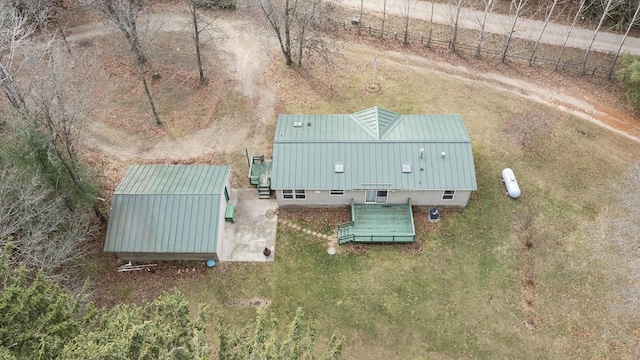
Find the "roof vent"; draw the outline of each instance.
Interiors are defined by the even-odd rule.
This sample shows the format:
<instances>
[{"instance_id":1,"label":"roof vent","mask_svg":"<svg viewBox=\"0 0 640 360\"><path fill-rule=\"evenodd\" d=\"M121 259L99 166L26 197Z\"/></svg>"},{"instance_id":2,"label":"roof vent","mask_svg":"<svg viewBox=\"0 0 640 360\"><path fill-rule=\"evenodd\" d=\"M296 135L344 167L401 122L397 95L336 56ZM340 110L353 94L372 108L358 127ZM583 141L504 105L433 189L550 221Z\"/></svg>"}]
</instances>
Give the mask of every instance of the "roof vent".
<instances>
[{"instance_id":1,"label":"roof vent","mask_svg":"<svg viewBox=\"0 0 640 360\"><path fill-rule=\"evenodd\" d=\"M302 122L294 122L293 125L295 127L302 127Z\"/></svg>"},{"instance_id":2,"label":"roof vent","mask_svg":"<svg viewBox=\"0 0 640 360\"><path fill-rule=\"evenodd\" d=\"M307 126L311 126L311 121L308 121L307 124Z\"/></svg>"},{"instance_id":3,"label":"roof vent","mask_svg":"<svg viewBox=\"0 0 640 360\"><path fill-rule=\"evenodd\" d=\"M335 166L335 172L338 173L343 173L344 171L344 164L336 163Z\"/></svg>"},{"instance_id":4,"label":"roof vent","mask_svg":"<svg viewBox=\"0 0 640 360\"><path fill-rule=\"evenodd\" d=\"M407 163L403 163L402 166L402 173L411 173L411 164Z\"/></svg>"},{"instance_id":5,"label":"roof vent","mask_svg":"<svg viewBox=\"0 0 640 360\"><path fill-rule=\"evenodd\" d=\"M442 152L441 155L442 158L445 158L446 154L445 152Z\"/></svg>"}]
</instances>

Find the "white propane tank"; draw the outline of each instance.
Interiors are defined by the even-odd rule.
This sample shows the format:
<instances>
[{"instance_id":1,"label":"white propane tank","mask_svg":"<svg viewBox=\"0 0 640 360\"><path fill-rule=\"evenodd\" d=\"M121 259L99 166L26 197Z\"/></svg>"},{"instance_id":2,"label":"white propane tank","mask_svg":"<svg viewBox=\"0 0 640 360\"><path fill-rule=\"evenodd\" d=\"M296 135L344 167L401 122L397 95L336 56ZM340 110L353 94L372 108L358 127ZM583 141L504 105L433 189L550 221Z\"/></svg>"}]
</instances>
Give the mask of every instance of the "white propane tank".
<instances>
[{"instance_id":1,"label":"white propane tank","mask_svg":"<svg viewBox=\"0 0 640 360\"><path fill-rule=\"evenodd\" d=\"M511 198L518 198L521 194L521 192L514 173L512 169L506 167L502 172L502 177L507 190L508 194Z\"/></svg>"}]
</instances>

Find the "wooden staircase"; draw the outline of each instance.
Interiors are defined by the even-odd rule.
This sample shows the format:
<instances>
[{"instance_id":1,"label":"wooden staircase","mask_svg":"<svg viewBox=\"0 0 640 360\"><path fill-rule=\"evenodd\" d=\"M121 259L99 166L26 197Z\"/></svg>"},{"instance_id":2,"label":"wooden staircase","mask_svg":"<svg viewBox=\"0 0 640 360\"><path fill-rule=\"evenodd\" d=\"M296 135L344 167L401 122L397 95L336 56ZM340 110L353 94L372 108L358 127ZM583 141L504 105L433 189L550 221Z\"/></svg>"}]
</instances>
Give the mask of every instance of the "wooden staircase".
<instances>
[{"instance_id":1,"label":"wooden staircase","mask_svg":"<svg viewBox=\"0 0 640 360\"><path fill-rule=\"evenodd\" d=\"M251 163L249 173L249 178L250 184L256 186L258 190L259 198L262 199L271 199L271 187L270 189L271 181L270 177L271 175L271 160L264 158L264 155L253 155Z\"/></svg>"}]
</instances>

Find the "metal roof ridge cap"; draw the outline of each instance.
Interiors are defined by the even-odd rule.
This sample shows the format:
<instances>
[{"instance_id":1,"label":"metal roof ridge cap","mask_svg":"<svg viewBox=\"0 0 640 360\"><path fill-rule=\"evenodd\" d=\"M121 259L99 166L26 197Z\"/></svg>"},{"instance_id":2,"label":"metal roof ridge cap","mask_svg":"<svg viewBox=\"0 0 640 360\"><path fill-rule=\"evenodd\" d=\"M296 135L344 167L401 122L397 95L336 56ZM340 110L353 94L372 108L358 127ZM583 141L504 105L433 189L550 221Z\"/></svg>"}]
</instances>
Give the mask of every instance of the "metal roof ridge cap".
<instances>
[{"instance_id":1,"label":"metal roof ridge cap","mask_svg":"<svg viewBox=\"0 0 640 360\"><path fill-rule=\"evenodd\" d=\"M320 140L293 139L291 140L283 140L276 142L281 144L310 143L404 143L408 144L413 143L448 143L455 144L468 143L472 142L468 139L456 139L452 140L448 139L440 140L425 139L409 140L404 140L400 139L396 140L390 139L379 139L381 140L373 139L345 140L334 140L336 139Z\"/></svg>"}]
</instances>

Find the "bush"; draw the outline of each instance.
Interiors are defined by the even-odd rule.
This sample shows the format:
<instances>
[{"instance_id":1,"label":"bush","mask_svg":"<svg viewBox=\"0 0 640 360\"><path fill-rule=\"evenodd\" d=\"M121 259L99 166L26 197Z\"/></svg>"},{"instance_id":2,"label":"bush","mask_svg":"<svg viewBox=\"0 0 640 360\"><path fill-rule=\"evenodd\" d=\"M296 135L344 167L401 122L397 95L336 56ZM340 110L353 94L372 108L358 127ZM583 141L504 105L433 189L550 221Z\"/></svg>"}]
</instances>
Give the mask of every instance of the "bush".
<instances>
[{"instance_id":1,"label":"bush","mask_svg":"<svg viewBox=\"0 0 640 360\"><path fill-rule=\"evenodd\" d=\"M622 67L617 74L620 81L626 89L626 94L630 104L637 113L640 113L640 58L635 56L625 55L621 58Z\"/></svg>"}]
</instances>

